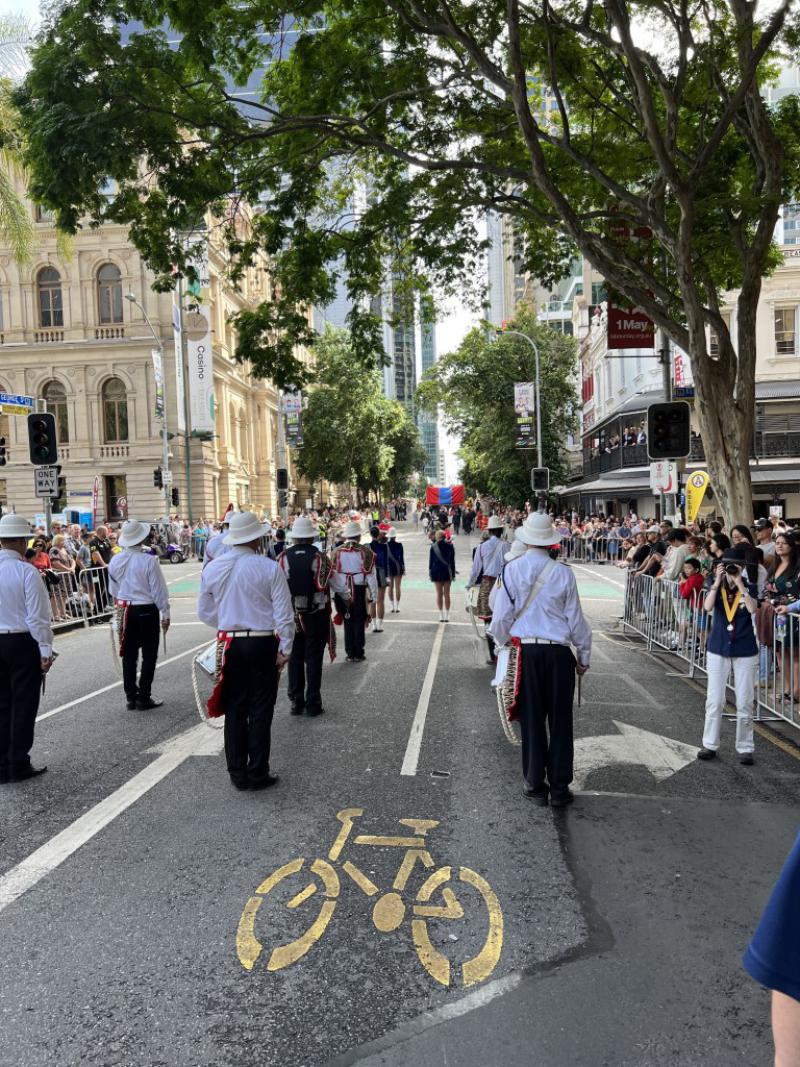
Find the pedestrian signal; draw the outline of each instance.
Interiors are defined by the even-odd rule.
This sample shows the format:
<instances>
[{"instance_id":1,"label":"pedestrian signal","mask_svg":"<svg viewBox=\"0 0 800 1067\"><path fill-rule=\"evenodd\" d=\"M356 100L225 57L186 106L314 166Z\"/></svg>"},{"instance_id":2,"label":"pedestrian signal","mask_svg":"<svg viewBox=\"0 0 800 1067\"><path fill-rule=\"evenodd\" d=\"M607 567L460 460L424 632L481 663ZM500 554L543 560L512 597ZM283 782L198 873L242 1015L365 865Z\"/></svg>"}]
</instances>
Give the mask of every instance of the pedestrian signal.
<instances>
[{"instance_id":1,"label":"pedestrian signal","mask_svg":"<svg viewBox=\"0 0 800 1067\"><path fill-rule=\"evenodd\" d=\"M285 468L278 468L276 473L277 475L277 490L288 490L289 486L288 470Z\"/></svg>"},{"instance_id":2,"label":"pedestrian signal","mask_svg":"<svg viewBox=\"0 0 800 1067\"><path fill-rule=\"evenodd\" d=\"M7 462L6 439L5 437L0 436L0 467L5 466Z\"/></svg>"},{"instance_id":3,"label":"pedestrian signal","mask_svg":"<svg viewBox=\"0 0 800 1067\"><path fill-rule=\"evenodd\" d=\"M549 468L543 467L541 468L533 468L531 471L531 489L538 492L549 492Z\"/></svg>"},{"instance_id":4,"label":"pedestrian signal","mask_svg":"<svg viewBox=\"0 0 800 1067\"><path fill-rule=\"evenodd\" d=\"M171 502L174 507L179 507L179 491L177 487L174 487L171 491Z\"/></svg>"},{"instance_id":5,"label":"pedestrian signal","mask_svg":"<svg viewBox=\"0 0 800 1067\"><path fill-rule=\"evenodd\" d=\"M154 470L153 475L153 481L154 487L161 489L164 485L163 478L163 473L161 467L159 467Z\"/></svg>"},{"instance_id":6,"label":"pedestrian signal","mask_svg":"<svg viewBox=\"0 0 800 1067\"><path fill-rule=\"evenodd\" d=\"M690 406L684 401L675 401L667 403L651 404L647 413L647 450L650 460L659 460L685 458L689 455L691 444L691 429Z\"/></svg>"},{"instance_id":7,"label":"pedestrian signal","mask_svg":"<svg viewBox=\"0 0 800 1067\"><path fill-rule=\"evenodd\" d=\"M35 465L56 465L58 457L56 425L54 414L47 412L29 415L27 420L28 430L30 460Z\"/></svg>"}]
</instances>

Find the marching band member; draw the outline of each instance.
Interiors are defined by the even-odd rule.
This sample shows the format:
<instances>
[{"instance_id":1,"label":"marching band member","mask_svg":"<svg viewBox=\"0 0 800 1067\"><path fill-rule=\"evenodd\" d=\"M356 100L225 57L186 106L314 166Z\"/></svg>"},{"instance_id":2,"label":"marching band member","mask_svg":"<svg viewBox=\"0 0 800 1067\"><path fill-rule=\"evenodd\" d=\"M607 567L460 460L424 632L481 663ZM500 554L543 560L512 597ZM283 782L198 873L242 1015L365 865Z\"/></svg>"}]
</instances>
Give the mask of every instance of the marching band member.
<instances>
[{"instance_id":1,"label":"marching band member","mask_svg":"<svg viewBox=\"0 0 800 1067\"><path fill-rule=\"evenodd\" d=\"M372 619L372 632L383 632L383 623L385 615L385 597L388 584L387 532L379 526L371 526L370 531L370 545L374 558L374 567L377 585L377 598L370 606L370 615Z\"/></svg>"},{"instance_id":2,"label":"marching band member","mask_svg":"<svg viewBox=\"0 0 800 1067\"><path fill-rule=\"evenodd\" d=\"M170 609L168 589L157 557L143 552L143 545L151 533L150 525L129 519L123 524L118 541L122 551L112 557L108 567L109 589L117 607L119 654L122 659L123 683L128 709L146 710L162 706L163 701L151 699L151 690L159 648L159 615L161 628L165 634L170 626ZM136 676L138 659L141 651L142 662L138 683Z\"/></svg>"},{"instance_id":3,"label":"marching band member","mask_svg":"<svg viewBox=\"0 0 800 1067\"><path fill-rule=\"evenodd\" d=\"M504 522L499 516L491 515L488 521L487 529L489 533L488 538L479 545L475 551L467 588L479 585L477 606L474 612L484 622L491 620L492 614L489 605L489 597L501 570L506 546L502 539L504 528ZM494 642L487 629L487 639L489 655L488 663L493 666L496 661Z\"/></svg>"},{"instance_id":4,"label":"marching band member","mask_svg":"<svg viewBox=\"0 0 800 1067\"><path fill-rule=\"evenodd\" d=\"M343 544L334 550L332 558L333 569L344 577L350 593L350 600L348 604L338 593L335 599L338 612L344 617L344 627L346 658L353 663L365 660L365 627L368 620L366 598L366 593L368 586L373 600L377 600L378 583L376 578L374 556L369 546L361 545L362 528L359 521L349 520L342 529Z\"/></svg>"},{"instance_id":5,"label":"marching band member","mask_svg":"<svg viewBox=\"0 0 800 1067\"><path fill-rule=\"evenodd\" d=\"M23 559L31 529L26 519L16 514L6 514L0 520L0 668L0 784L22 781L44 773L48 767L33 768L29 754L33 745L35 724L43 681L53 662L53 638L49 601L45 586L38 571Z\"/></svg>"},{"instance_id":6,"label":"marching band member","mask_svg":"<svg viewBox=\"0 0 800 1067\"><path fill-rule=\"evenodd\" d=\"M225 713L224 737L228 772L236 788L257 790L274 786L279 777L270 773L271 728L280 674L290 655L295 631L294 612L286 577L276 562L257 552L270 528L250 512L240 512L230 516L226 542L230 550L203 570L198 605L198 618L218 631L218 649L222 657L221 670L208 710Z\"/></svg>"},{"instance_id":7,"label":"marching band member","mask_svg":"<svg viewBox=\"0 0 800 1067\"><path fill-rule=\"evenodd\" d=\"M388 569L390 613L399 613L400 609L401 588L402 578L405 573L404 547L397 539L397 530L392 525L388 532L388 540L386 549Z\"/></svg>"},{"instance_id":8,"label":"marching band member","mask_svg":"<svg viewBox=\"0 0 800 1067\"><path fill-rule=\"evenodd\" d=\"M346 599L350 596L344 576L333 570L331 561L315 543L320 531L306 515L295 520L291 530L293 544L280 554L279 564L287 579L294 611L296 631L288 666L288 692L292 715L318 716L323 713L321 687L324 653L327 645L331 661L335 659L335 629L331 620L330 588Z\"/></svg>"},{"instance_id":9,"label":"marching band member","mask_svg":"<svg viewBox=\"0 0 800 1067\"><path fill-rule=\"evenodd\" d=\"M543 806L558 807L566 805L574 799L569 787L573 777L573 702L576 673L583 676L589 669L591 649L591 630L583 615L572 570L550 558L549 549L559 537L546 512L531 513L515 535L527 547L525 554L505 568L494 606L490 632L499 646L511 640L517 653L510 659L517 674L511 689L517 696L515 709L521 722L524 795ZM577 648L577 662L570 646Z\"/></svg>"},{"instance_id":10,"label":"marching band member","mask_svg":"<svg viewBox=\"0 0 800 1067\"><path fill-rule=\"evenodd\" d=\"M229 520L231 515L235 513L231 508L225 514L222 521L220 530L208 539L205 550L203 562L203 568L214 559L223 554L229 549L225 542L229 527Z\"/></svg>"}]
</instances>

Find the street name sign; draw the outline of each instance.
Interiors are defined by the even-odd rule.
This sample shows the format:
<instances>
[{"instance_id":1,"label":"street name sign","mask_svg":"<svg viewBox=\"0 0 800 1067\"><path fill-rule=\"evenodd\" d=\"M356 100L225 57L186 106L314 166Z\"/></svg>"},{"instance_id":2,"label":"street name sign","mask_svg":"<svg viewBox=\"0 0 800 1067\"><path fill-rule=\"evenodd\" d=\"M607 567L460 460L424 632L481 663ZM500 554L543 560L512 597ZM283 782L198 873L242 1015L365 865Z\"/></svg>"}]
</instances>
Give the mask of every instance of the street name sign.
<instances>
[{"instance_id":1,"label":"street name sign","mask_svg":"<svg viewBox=\"0 0 800 1067\"><path fill-rule=\"evenodd\" d=\"M30 415L34 410L34 398L29 396L10 394L0 392L0 414L11 415Z\"/></svg>"},{"instance_id":2,"label":"street name sign","mask_svg":"<svg viewBox=\"0 0 800 1067\"><path fill-rule=\"evenodd\" d=\"M34 471L35 479L35 496L42 498L56 497L59 495L58 484L58 466L37 466Z\"/></svg>"}]
</instances>

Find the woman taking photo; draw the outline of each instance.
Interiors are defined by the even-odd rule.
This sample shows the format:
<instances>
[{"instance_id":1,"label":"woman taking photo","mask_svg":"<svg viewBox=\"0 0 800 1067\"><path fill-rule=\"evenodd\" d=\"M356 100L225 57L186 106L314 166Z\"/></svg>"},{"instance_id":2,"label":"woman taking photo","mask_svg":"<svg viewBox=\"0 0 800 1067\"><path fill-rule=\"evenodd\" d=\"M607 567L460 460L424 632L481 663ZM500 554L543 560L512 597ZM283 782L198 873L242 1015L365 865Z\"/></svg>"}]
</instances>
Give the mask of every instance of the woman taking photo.
<instances>
[{"instance_id":1,"label":"woman taking photo","mask_svg":"<svg viewBox=\"0 0 800 1067\"><path fill-rule=\"evenodd\" d=\"M776 657L780 654L783 698L789 701L797 698L800 693L800 663L797 646L798 630L793 630L794 641L790 643L788 627L797 625L793 620L787 620L776 628L774 624L774 614L777 609L791 604L800 597L800 544L791 534L778 534L775 543L775 556L767 580L765 591L765 602L759 615L759 636L763 648L774 645ZM762 682L766 680L768 668L762 657L760 672Z\"/></svg>"},{"instance_id":2,"label":"woman taking photo","mask_svg":"<svg viewBox=\"0 0 800 1067\"><path fill-rule=\"evenodd\" d=\"M449 622L450 598L450 586L455 577L455 550L453 544L445 539L444 531L438 529L431 547L429 557L429 578L435 584L437 608L440 614L440 622Z\"/></svg>"},{"instance_id":3,"label":"woman taking photo","mask_svg":"<svg viewBox=\"0 0 800 1067\"><path fill-rule=\"evenodd\" d=\"M401 589L402 578L405 572L404 554L403 545L397 541L397 530L392 526L388 532L388 539L386 547L387 559L388 593L391 613L399 613L400 609Z\"/></svg>"}]
</instances>

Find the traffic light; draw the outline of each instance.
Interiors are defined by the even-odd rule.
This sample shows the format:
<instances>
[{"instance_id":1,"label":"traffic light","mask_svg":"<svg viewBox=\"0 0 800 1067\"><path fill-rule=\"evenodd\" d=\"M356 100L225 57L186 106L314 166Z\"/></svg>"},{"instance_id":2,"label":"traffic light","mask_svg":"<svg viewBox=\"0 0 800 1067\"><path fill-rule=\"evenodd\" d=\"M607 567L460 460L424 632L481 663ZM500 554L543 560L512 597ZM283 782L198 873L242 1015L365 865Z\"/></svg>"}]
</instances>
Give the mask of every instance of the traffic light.
<instances>
[{"instance_id":1,"label":"traffic light","mask_svg":"<svg viewBox=\"0 0 800 1067\"><path fill-rule=\"evenodd\" d=\"M161 467L159 467L154 470L153 475L153 483L155 488L162 489L164 485L163 479L163 475Z\"/></svg>"},{"instance_id":2,"label":"traffic light","mask_svg":"<svg viewBox=\"0 0 800 1067\"><path fill-rule=\"evenodd\" d=\"M56 465L58 457L56 425L54 414L47 412L30 414L27 419L30 461L35 465Z\"/></svg>"},{"instance_id":3,"label":"traffic light","mask_svg":"<svg viewBox=\"0 0 800 1067\"><path fill-rule=\"evenodd\" d=\"M650 460L662 460L684 458L689 455L691 444L691 424L689 404L684 401L672 401L674 402L653 404L649 406L647 414L647 450Z\"/></svg>"},{"instance_id":4,"label":"traffic light","mask_svg":"<svg viewBox=\"0 0 800 1067\"><path fill-rule=\"evenodd\" d=\"M278 489L278 505L280 509L284 508L288 506L288 491L285 489Z\"/></svg>"},{"instance_id":5,"label":"traffic light","mask_svg":"<svg viewBox=\"0 0 800 1067\"><path fill-rule=\"evenodd\" d=\"M173 487L171 491L171 502L174 507L179 507L179 491L177 487Z\"/></svg>"},{"instance_id":6,"label":"traffic light","mask_svg":"<svg viewBox=\"0 0 800 1067\"><path fill-rule=\"evenodd\" d=\"M0 467L5 466L7 462L6 438L0 435Z\"/></svg>"},{"instance_id":7,"label":"traffic light","mask_svg":"<svg viewBox=\"0 0 800 1067\"><path fill-rule=\"evenodd\" d=\"M277 468L277 490L288 490L289 486L288 469L284 468Z\"/></svg>"},{"instance_id":8,"label":"traffic light","mask_svg":"<svg viewBox=\"0 0 800 1067\"><path fill-rule=\"evenodd\" d=\"M549 492L549 468L543 467L541 468L533 468L531 471L531 489L538 492Z\"/></svg>"}]
</instances>

